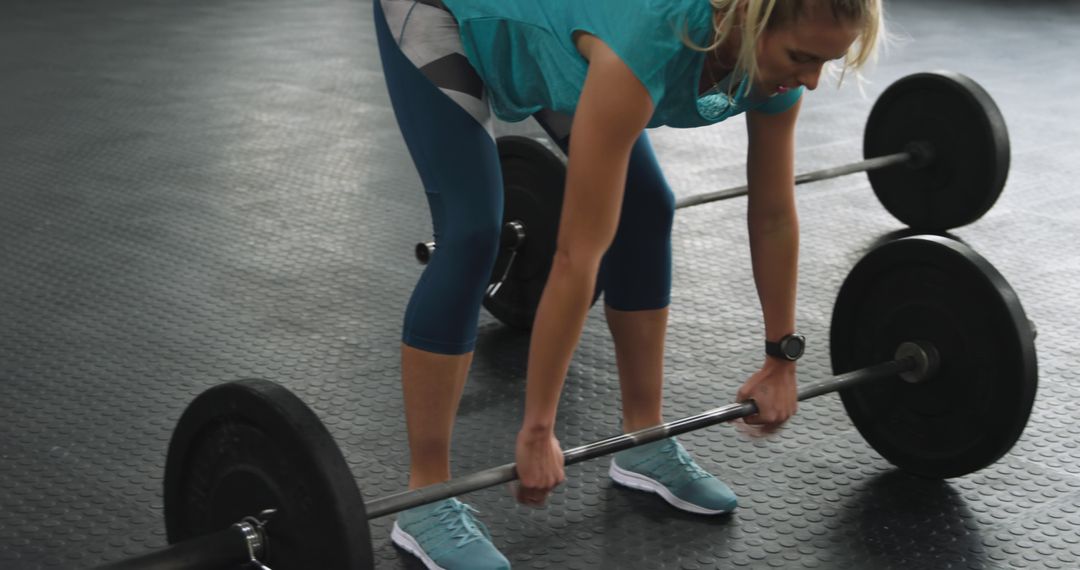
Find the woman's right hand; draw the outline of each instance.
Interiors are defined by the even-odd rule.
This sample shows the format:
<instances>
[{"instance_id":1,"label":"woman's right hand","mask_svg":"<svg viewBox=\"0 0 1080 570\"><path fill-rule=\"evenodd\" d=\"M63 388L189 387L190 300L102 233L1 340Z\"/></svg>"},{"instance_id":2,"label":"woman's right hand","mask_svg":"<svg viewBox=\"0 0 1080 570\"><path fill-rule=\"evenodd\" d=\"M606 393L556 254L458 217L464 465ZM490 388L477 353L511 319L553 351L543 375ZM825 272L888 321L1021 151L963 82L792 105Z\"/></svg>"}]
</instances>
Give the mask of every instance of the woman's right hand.
<instances>
[{"instance_id":1,"label":"woman's right hand","mask_svg":"<svg viewBox=\"0 0 1080 570\"><path fill-rule=\"evenodd\" d=\"M559 442L550 431L536 434L523 431L518 434L516 446L516 468L519 480L515 488L516 500L522 504L535 507L543 506L549 494L554 488L565 480L564 467L564 458Z\"/></svg>"}]
</instances>

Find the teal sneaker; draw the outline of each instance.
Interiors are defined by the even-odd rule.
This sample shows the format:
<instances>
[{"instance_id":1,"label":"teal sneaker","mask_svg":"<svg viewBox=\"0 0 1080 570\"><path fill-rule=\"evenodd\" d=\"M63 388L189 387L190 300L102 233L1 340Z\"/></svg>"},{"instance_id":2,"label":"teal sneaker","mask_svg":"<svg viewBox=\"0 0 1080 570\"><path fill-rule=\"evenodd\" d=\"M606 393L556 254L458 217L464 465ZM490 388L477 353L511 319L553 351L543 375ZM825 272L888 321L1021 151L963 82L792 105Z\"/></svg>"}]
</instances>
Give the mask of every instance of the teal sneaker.
<instances>
[{"instance_id":1,"label":"teal sneaker","mask_svg":"<svg viewBox=\"0 0 1080 570\"><path fill-rule=\"evenodd\" d=\"M737 507L737 499L730 488L697 465L678 441L668 438L617 453L610 465L609 474L616 483L631 488L658 494L669 503L679 509L693 513L711 515L728 513Z\"/></svg>"},{"instance_id":2,"label":"teal sneaker","mask_svg":"<svg viewBox=\"0 0 1080 570\"><path fill-rule=\"evenodd\" d=\"M460 569L493 570L510 569L509 561L492 545L490 532L472 515L478 511L454 498L401 512L395 522L391 535L392 541L399 547L420 559L429 570L455 570Z\"/></svg>"}]
</instances>

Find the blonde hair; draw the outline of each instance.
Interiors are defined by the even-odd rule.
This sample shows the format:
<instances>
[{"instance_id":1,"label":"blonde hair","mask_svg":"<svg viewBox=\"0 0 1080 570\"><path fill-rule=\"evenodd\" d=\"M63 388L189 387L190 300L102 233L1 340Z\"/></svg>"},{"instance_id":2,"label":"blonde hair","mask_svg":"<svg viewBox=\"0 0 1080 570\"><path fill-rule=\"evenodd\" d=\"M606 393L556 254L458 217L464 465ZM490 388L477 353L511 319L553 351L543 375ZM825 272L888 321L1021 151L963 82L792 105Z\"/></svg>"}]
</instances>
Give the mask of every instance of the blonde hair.
<instances>
[{"instance_id":1,"label":"blonde hair","mask_svg":"<svg viewBox=\"0 0 1080 570\"><path fill-rule=\"evenodd\" d=\"M854 22L861 28L857 40L852 44L843 60L840 75L841 81L848 70L857 71L875 59L879 43L886 36L882 0L709 0L719 17L715 23L715 41L709 46L698 46L688 42L691 48L704 52L712 51L726 41L738 20L737 12L741 4L746 4L746 13L741 31L743 40L739 49L733 73L734 77L749 76L746 84L748 92L758 74L756 47L761 36L767 29L796 22L810 7L828 8L836 21Z\"/></svg>"}]
</instances>

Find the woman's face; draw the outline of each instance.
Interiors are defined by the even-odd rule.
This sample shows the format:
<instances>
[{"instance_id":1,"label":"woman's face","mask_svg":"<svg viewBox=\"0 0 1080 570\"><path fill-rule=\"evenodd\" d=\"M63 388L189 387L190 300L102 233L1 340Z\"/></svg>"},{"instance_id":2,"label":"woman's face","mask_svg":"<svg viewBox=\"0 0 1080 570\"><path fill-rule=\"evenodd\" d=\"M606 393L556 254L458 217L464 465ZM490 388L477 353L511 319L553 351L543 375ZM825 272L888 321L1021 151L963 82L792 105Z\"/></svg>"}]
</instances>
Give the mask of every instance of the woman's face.
<instances>
[{"instance_id":1,"label":"woman's face","mask_svg":"<svg viewBox=\"0 0 1080 570\"><path fill-rule=\"evenodd\" d=\"M855 22L837 21L828 10L811 8L794 23L767 29L762 35L757 48L757 57L760 74L757 79L758 88L769 94L778 93L801 86L811 90L817 87L824 64L831 60L842 59L859 35L859 29Z\"/></svg>"}]
</instances>

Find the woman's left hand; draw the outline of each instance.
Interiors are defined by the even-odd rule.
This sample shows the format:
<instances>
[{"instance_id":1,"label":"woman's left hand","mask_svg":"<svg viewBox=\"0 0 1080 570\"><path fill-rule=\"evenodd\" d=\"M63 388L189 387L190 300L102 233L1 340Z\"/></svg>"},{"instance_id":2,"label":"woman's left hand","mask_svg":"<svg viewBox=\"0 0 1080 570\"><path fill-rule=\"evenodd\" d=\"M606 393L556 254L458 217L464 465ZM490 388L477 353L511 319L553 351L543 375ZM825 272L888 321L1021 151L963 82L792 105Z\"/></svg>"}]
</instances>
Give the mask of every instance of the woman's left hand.
<instances>
[{"instance_id":1,"label":"woman's left hand","mask_svg":"<svg viewBox=\"0 0 1080 570\"><path fill-rule=\"evenodd\" d=\"M786 422L797 410L796 363L767 357L764 365L744 383L737 393L737 401L753 400L759 409L757 414L744 418L746 424L760 427L763 432L768 433L774 432Z\"/></svg>"}]
</instances>

